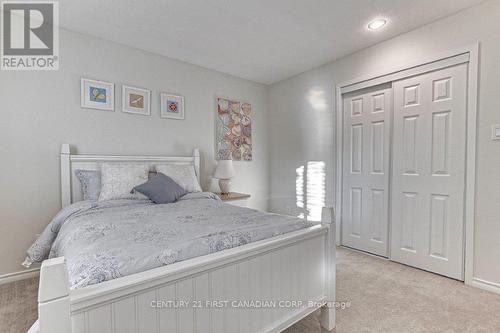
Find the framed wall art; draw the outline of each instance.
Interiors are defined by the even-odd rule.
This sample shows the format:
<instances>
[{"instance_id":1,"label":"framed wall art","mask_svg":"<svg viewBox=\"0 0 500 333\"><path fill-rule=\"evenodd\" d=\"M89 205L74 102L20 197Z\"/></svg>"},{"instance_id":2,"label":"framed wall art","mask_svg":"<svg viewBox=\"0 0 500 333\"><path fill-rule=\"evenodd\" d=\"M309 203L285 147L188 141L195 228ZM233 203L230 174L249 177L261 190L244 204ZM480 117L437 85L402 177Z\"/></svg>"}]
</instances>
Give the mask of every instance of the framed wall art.
<instances>
[{"instance_id":1,"label":"framed wall art","mask_svg":"<svg viewBox=\"0 0 500 333\"><path fill-rule=\"evenodd\" d=\"M122 88L122 111L128 113L143 115L151 115L151 91L149 90L123 85Z\"/></svg>"},{"instance_id":2,"label":"framed wall art","mask_svg":"<svg viewBox=\"0 0 500 333\"><path fill-rule=\"evenodd\" d=\"M114 111L114 83L94 80L83 78L81 80L81 108L87 108L96 109L110 111Z\"/></svg>"},{"instance_id":3,"label":"framed wall art","mask_svg":"<svg viewBox=\"0 0 500 333\"><path fill-rule=\"evenodd\" d=\"M251 116L252 108L250 103L242 102L225 98L216 98L216 153L217 159L226 159L230 158L236 161L252 161L252 125Z\"/></svg>"},{"instance_id":4,"label":"framed wall art","mask_svg":"<svg viewBox=\"0 0 500 333\"><path fill-rule=\"evenodd\" d=\"M184 98L183 96L166 93L161 93L160 98L160 115L162 118L175 119L184 119L185 115L184 112Z\"/></svg>"}]
</instances>

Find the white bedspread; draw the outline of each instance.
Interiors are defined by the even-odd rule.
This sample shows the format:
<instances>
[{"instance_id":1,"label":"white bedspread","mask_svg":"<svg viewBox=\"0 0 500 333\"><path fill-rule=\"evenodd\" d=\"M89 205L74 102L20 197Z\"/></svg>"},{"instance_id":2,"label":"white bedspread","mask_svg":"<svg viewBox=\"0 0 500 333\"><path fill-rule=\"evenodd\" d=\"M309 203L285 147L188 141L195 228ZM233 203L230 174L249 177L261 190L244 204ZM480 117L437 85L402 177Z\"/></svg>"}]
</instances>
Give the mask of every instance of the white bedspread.
<instances>
[{"instance_id":1,"label":"white bedspread","mask_svg":"<svg viewBox=\"0 0 500 333\"><path fill-rule=\"evenodd\" d=\"M176 203L159 205L147 200L112 200L100 202L83 201L64 208L47 227L41 236L28 250L27 264L34 261L41 261L49 257L65 256L67 262L71 288L79 288L199 256L215 252L308 227L312 224L298 218L261 212L251 209L238 207L223 203L212 193L192 193L183 197Z\"/></svg>"}]
</instances>

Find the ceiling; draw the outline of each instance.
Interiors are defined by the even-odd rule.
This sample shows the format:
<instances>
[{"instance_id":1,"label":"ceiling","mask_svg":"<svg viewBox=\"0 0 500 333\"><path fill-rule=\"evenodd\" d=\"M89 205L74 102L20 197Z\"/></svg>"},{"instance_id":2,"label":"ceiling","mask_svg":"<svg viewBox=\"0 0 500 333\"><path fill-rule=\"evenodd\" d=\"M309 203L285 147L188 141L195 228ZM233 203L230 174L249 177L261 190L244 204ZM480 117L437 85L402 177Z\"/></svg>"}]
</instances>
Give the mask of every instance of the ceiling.
<instances>
[{"instance_id":1,"label":"ceiling","mask_svg":"<svg viewBox=\"0 0 500 333\"><path fill-rule=\"evenodd\" d=\"M159 54L257 82L268 84L287 78L413 29L481 2L483 0L144 0L65 0L60 2L60 25L65 28ZM368 22L377 16L386 18L390 21L383 30L374 32L366 29Z\"/></svg>"}]
</instances>

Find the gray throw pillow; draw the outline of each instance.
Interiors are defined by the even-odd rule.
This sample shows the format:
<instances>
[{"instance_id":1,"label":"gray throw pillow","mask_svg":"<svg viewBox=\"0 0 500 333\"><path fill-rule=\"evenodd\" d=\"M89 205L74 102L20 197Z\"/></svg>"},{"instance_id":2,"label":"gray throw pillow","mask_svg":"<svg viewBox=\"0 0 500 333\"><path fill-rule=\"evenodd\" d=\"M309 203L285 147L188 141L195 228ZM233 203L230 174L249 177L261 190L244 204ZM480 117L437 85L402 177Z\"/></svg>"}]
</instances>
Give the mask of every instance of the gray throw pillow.
<instances>
[{"instance_id":1,"label":"gray throw pillow","mask_svg":"<svg viewBox=\"0 0 500 333\"><path fill-rule=\"evenodd\" d=\"M101 172L96 170L75 170L75 176L79 179L81 186L84 201L85 200L98 200L101 189Z\"/></svg>"},{"instance_id":2,"label":"gray throw pillow","mask_svg":"<svg viewBox=\"0 0 500 333\"><path fill-rule=\"evenodd\" d=\"M185 190L169 177L161 173L157 173L156 176L150 178L147 182L137 186L132 190L143 194L155 203L159 204L172 203L176 201L181 197L187 193Z\"/></svg>"}]
</instances>

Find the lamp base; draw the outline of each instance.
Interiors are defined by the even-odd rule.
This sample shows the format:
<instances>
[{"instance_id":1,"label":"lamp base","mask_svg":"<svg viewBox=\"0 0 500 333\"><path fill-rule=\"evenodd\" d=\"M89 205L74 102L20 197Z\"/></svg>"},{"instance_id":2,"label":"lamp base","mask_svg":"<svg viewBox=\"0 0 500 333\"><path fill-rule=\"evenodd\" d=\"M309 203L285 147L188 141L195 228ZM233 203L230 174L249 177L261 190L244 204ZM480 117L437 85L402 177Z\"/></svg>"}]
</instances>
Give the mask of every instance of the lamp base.
<instances>
[{"instance_id":1,"label":"lamp base","mask_svg":"<svg viewBox=\"0 0 500 333\"><path fill-rule=\"evenodd\" d=\"M231 179L219 179L219 186L222 194L226 194L230 193L231 189Z\"/></svg>"}]
</instances>

